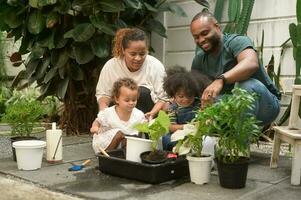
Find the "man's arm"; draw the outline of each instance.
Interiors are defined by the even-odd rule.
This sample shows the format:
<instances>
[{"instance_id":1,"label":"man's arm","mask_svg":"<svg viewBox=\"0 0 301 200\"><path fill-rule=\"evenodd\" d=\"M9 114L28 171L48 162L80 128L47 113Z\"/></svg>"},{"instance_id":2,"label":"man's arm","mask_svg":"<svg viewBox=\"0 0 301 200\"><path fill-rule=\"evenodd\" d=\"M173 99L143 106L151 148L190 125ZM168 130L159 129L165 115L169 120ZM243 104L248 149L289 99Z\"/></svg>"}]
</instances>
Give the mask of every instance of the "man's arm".
<instances>
[{"instance_id":1,"label":"man's arm","mask_svg":"<svg viewBox=\"0 0 301 200\"><path fill-rule=\"evenodd\" d=\"M226 78L228 84L229 83L234 83L240 81L245 80L249 78L258 70L259 66L257 52L256 54L255 50L249 48L242 51L242 52L238 54L237 58L237 62L238 64L230 70L224 73L224 77Z\"/></svg>"},{"instance_id":2,"label":"man's arm","mask_svg":"<svg viewBox=\"0 0 301 200\"><path fill-rule=\"evenodd\" d=\"M235 66L230 70L224 73L224 75L226 82L230 84L233 83L240 81L245 80L251 77L253 73L255 73L259 66L257 54L254 49L246 49L244 50L238 54L237 59L237 65ZM224 85L224 81L221 79L216 79L205 89L202 95L202 104L206 104L219 95Z\"/></svg>"}]
</instances>

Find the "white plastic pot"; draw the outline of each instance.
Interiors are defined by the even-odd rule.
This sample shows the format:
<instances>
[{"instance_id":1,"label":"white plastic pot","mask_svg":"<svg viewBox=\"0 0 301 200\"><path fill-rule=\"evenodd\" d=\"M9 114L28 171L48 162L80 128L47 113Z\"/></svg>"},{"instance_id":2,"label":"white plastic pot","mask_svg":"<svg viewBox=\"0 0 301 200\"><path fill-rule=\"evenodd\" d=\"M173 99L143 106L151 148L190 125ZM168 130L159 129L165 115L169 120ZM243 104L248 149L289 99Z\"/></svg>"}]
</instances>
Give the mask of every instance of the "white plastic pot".
<instances>
[{"instance_id":1,"label":"white plastic pot","mask_svg":"<svg viewBox=\"0 0 301 200\"><path fill-rule=\"evenodd\" d=\"M210 175L212 163L212 157L211 155L207 157L193 157L189 155L186 156L188 157L186 157L189 162L189 169L191 181L192 182L196 184L200 184L201 185L209 182L210 180Z\"/></svg>"},{"instance_id":2,"label":"white plastic pot","mask_svg":"<svg viewBox=\"0 0 301 200\"><path fill-rule=\"evenodd\" d=\"M141 163L140 154L143 152L147 151L151 151L151 147L152 141L147 139L140 138L134 137L127 137L129 136L125 137L127 139L126 152L126 160L128 160Z\"/></svg>"},{"instance_id":3,"label":"white plastic pot","mask_svg":"<svg viewBox=\"0 0 301 200\"><path fill-rule=\"evenodd\" d=\"M35 170L41 168L42 159L43 155L43 149L46 145L46 141L34 140L24 140L22 141L13 142L13 144L12 144L16 151L17 163L19 171L20 170Z\"/></svg>"}]
</instances>

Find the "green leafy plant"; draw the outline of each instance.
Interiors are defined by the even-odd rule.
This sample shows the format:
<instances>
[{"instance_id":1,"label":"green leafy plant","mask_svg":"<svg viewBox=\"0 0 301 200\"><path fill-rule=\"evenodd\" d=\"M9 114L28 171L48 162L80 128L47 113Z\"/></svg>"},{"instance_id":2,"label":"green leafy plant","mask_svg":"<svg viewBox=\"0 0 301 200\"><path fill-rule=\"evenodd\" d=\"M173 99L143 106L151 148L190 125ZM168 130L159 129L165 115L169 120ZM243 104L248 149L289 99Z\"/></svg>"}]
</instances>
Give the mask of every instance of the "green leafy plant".
<instances>
[{"instance_id":1,"label":"green leafy plant","mask_svg":"<svg viewBox=\"0 0 301 200\"><path fill-rule=\"evenodd\" d=\"M29 136L32 132L33 128L37 126L40 119L41 120L42 119L45 112L43 105L38 101L34 100L35 101L28 101L24 99L21 100L7 106L5 114L2 119L2 121L7 123L11 126L12 130L12 132L11 132L13 136Z\"/></svg>"},{"instance_id":2,"label":"green leafy plant","mask_svg":"<svg viewBox=\"0 0 301 200\"><path fill-rule=\"evenodd\" d=\"M137 124L133 127L140 132L148 134L150 139L152 140L152 148L154 152L158 147L159 142L161 137L167 134L169 130L170 122L169 116L163 111L160 111L157 117L150 122L148 122Z\"/></svg>"},{"instance_id":3,"label":"green leafy plant","mask_svg":"<svg viewBox=\"0 0 301 200\"><path fill-rule=\"evenodd\" d=\"M190 152L192 156L198 157L202 157L203 142L207 136L216 136L216 134L211 130L212 128L213 127L209 126L210 120L212 116L216 111L216 107L215 106L211 106L204 109L205 110L200 110L190 124L184 126L184 130L181 130L172 134L172 140L174 140L178 141L176 146L174 149L174 151L180 154L186 154Z\"/></svg>"},{"instance_id":4,"label":"green leafy plant","mask_svg":"<svg viewBox=\"0 0 301 200\"><path fill-rule=\"evenodd\" d=\"M257 97L255 93L250 93L236 86L232 91L232 94L224 95L222 99L217 103L213 105L211 109L212 111L208 117L209 121L208 126L210 127L210 131L212 131L219 137L218 141L218 145L216 149L216 157L220 160L222 160L227 163L232 163L238 160L240 156L247 156L249 152L249 145L254 142L258 141L259 136L261 131L258 125L259 121L255 117L250 111L253 109L254 103Z\"/></svg>"},{"instance_id":5,"label":"green leafy plant","mask_svg":"<svg viewBox=\"0 0 301 200\"><path fill-rule=\"evenodd\" d=\"M177 152L185 151L183 152L191 151L194 156L200 157L203 146L203 140L208 136L214 136L218 137L218 146L216 150L216 157L220 160L229 163L235 162L242 155L247 155L249 150L249 144L257 141L261 132L257 122L259 122L251 112L256 98L256 93L252 94L236 86L232 91L232 94L224 94L220 101L207 107L203 110L200 110L196 116L193 123L195 124L197 130L188 131L182 139L178 141L176 148Z\"/></svg>"},{"instance_id":6,"label":"green leafy plant","mask_svg":"<svg viewBox=\"0 0 301 200\"><path fill-rule=\"evenodd\" d=\"M12 95L10 90L6 87L4 86L0 86L0 121L5 112L6 108L6 103L11 96Z\"/></svg>"},{"instance_id":7,"label":"green leafy plant","mask_svg":"<svg viewBox=\"0 0 301 200\"><path fill-rule=\"evenodd\" d=\"M95 89L98 79L99 73L103 65L111 56L112 40L117 29L128 27L137 27L146 31L149 35L153 32L161 36L166 37L166 29L156 17L163 12L171 12L182 16L186 16L185 11L175 3L165 0L55 0L34 0L14 1L0 0L0 30L8 32L7 37L14 37L14 41L21 40L21 44L19 50L11 55L10 60L15 64L24 64L26 68L15 77L14 86L21 88L36 82L41 91L41 99L49 95L57 96L65 105L63 120L67 133L79 134L86 131L94 119L97 112L97 104L95 96ZM24 62L21 55L29 54ZM23 85L19 80L26 80Z\"/></svg>"}]
</instances>

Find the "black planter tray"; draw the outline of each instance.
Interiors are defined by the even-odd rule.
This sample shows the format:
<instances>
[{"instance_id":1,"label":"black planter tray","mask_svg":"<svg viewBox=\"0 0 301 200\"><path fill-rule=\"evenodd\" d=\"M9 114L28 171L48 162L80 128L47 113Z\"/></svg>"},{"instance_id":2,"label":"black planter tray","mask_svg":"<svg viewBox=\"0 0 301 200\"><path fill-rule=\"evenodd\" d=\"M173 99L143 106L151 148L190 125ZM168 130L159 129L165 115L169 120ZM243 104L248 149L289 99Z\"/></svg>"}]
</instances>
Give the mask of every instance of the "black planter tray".
<instances>
[{"instance_id":1,"label":"black planter tray","mask_svg":"<svg viewBox=\"0 0 301 200\"><path fill-rule=\"evenodd\" d=\"M99 163L99 169L101 172L116 176L145 182L155 184L163 182L174 179L180 178L189 174L188 162L184 156L181 156L176 159L170 159L166 162L161 164L153 164L141 163L125 160L125 156L123 150L115 150L107 152L111 157L107 157L103 155L98 155Z\"/></svg>"}]
</instances>

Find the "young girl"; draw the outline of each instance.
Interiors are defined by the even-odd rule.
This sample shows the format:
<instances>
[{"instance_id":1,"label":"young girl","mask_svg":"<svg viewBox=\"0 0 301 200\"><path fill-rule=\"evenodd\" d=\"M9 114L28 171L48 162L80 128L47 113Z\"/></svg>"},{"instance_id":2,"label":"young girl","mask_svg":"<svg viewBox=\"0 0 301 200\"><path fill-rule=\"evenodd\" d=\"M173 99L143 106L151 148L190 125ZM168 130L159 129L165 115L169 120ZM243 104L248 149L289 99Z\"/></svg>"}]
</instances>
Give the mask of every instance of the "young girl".
<instances>
[{"instance_id":1,"label":"young girl","mask_svg":"<svg viewBox=\"0 0 301 200\"><path fill-rule=\"evenodd\" d=\"M115 149L119 147L125 147L125 135L138 135L138 131L137 131L132 128L134 124L144 122L145 118L143 112L135 108L139 94L137 85L135 81L129 78L118 79L113 85L112 92L112 98L116 105L106 108L98 113L97 117L90 128L90 132L94 133L92 145L94 150L96 154L100 152L100 147L106 150L110 150Z\"/></svg>"},{"instance_id":2,"label":"young girl","mask_svg":"<svg viewBox=\"0 0 301 200\"><path fill-rule=\"evenodd\" d=\"M164 82L163 87L169 97L171 97L173 100L169 107L169 114L171 122L170 128L170 133L162 138L163 149L168 150L172 150L173 146L175 146L176 142L171 142L170 139L172 133L179 129L183 129L184 125L190 122L195 116L197 112L200 108L200 96L204 90L210 83L210 79L206 76L202 74L195 72L187 72L178 70L173 73L167 72L168 76L166 78Z\"/></svg>"}]
</instances>

